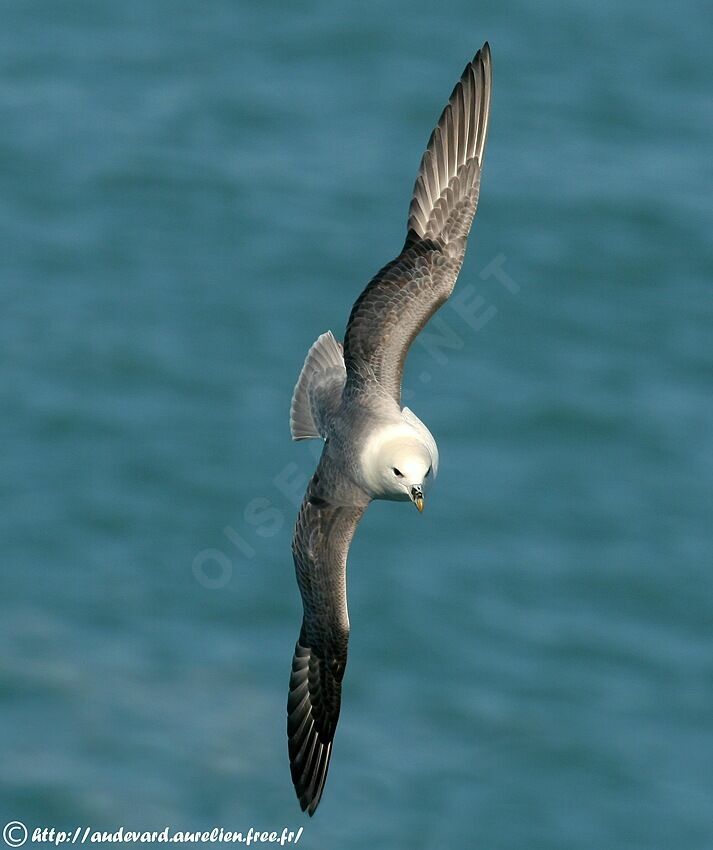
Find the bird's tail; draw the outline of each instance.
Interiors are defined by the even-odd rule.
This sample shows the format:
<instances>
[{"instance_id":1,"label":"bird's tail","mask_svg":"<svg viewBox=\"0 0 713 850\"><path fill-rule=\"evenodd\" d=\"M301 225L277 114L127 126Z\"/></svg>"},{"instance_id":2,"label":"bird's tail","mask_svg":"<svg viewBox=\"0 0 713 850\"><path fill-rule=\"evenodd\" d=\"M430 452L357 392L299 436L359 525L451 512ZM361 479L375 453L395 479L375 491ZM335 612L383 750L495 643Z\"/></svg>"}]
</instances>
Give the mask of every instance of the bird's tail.
<instances>
[{"instance_id":1,"label":"bird's tail","mask_svg":"<svg viewBox=\"0 0 713 850\"><path fill-rule=\"evenodd\" d=\"M335 338L330 330L319 337L311 347L307 355L293 394L290 413L290 426L292 438L297 440L324 437L324 415L339 401L346 377L342 346Z\"/></svg>"}]
</instances>

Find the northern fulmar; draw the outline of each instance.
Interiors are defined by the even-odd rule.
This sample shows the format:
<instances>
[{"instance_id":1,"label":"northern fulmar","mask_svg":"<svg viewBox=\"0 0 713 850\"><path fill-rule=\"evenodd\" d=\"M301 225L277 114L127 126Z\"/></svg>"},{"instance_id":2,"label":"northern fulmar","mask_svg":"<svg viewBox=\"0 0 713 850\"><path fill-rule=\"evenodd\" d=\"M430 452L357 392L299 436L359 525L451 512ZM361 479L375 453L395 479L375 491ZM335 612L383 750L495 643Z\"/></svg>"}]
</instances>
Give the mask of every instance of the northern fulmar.
<instances>
[{"instance_id":1,"label":"northern fulmar","mask_svg":"<svg viewBox=\"0 0 713 850\"><path fill-rule=\"evenodd\" d=\"M325 446L299 511L291 547L303 604L303 620L292 663L287 710L288 746L292 779L302 809L313 815L320 801L326 779L341 703L341 685L346 666L349 631L346 591L346 556L357 525L373 499L410 501L422 512L425 490L438 472L438 448L429 430L411 410L401 405L401 382L405 358L413 340L451 294L465 254L466 242L477 205L491 98L491 54L487 41L466 67L437 123L422 158L409 209L407 237L401 253L372 279L352 307L342 346L329 331L321 335L309 350L293 394L290 417L292 439L322 438Z\"/></svg>"}]
</instances>

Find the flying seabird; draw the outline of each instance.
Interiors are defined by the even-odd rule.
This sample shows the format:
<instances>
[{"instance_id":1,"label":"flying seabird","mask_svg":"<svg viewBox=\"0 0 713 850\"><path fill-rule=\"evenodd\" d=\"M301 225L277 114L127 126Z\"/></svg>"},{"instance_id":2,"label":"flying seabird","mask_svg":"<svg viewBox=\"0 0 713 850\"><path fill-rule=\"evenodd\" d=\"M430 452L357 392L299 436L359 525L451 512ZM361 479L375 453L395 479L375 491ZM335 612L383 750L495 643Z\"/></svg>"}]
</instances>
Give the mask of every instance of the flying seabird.
<instances>
[{"instance_id":1,"label":"flying seabird","mask_svg":"<svg viewBox=\"0 0 713 850\"><path fill-rule=\"evenodd\" d=\"M324 789L340 709L341 685L346 666L349 631L346 591L346 556L357 525L373 499L410 501L422 512L426 489L438 471L438 448L429 430L411 410L401 405L402 370L411 342L451 294L465 254L466 242L477 205L491 98L491 54L487 41L463 72L431 136L420 165L409 210L407 236L401 253L374 277L353 305L342 346L328 330L310 348L293 394L290 417L292 439L323 438L324 448L298 514L292 545L296 574L305 612L292 664L287 711L288 748L293 782L302 810L314 815Z\"/></svg>"}]
</instances>

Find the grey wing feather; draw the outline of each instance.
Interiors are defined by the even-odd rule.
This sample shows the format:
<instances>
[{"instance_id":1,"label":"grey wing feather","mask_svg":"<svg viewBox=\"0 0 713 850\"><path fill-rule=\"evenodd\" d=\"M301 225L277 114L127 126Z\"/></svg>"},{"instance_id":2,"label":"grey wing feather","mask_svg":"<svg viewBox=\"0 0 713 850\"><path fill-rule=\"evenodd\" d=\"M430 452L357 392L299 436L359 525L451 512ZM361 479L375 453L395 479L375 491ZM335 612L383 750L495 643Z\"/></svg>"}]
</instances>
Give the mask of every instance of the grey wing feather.
<instances>
[{"instance_id":1,"label":"grey wing feather","mask_svg":"<svg viewBox=\"0 0 713 850\"><path fill-rule=\"evenodd\" d=\"M344 351L348 387L362 389L374 382L399 402L403 365L412 341L451 293L463 260L467 238L478 202L481 170L488 129L492 82L490 49L487 42L464 70L432 134L421 162L410 207L406 242L400 255L380 271L368 285L353 307L345 334Z\"/></svg>"},{"instance_id":2,"label":"grey wing feather","mask_svg":"<svg viewBox=\"0 0 713 850\"><path fill-rule=\"evenodd\" d=\"M490 49L487 42L466 67L435 127L423 156L416 181L409 211L408 227L410 232L421 238L441 240L447 244L464 240L467 236L477 204L479 182L488 128L492 78Z\"/></svg>"},{"instance_id":3,"label":"grey wing feather","mask_svg":"<svg viewBox=\"0 0 713 850\"><path fill-rule=\"evenodd\" d=\"M340 712L341 684L346 665L349 628L346 593L346 566L348 550L357 525L369 501L355 488L351 494L360 505L336 504L328 500L338 494L341 502L350 487L345 480L337 481L338 475L324 457L309 486L299 513L293 540L293 556L304 609L303 622L293 659L287 710L288 746L292 779L302 809L313 815L321 798L330 761L333 740Z\"/></svg>"}]
</instances>

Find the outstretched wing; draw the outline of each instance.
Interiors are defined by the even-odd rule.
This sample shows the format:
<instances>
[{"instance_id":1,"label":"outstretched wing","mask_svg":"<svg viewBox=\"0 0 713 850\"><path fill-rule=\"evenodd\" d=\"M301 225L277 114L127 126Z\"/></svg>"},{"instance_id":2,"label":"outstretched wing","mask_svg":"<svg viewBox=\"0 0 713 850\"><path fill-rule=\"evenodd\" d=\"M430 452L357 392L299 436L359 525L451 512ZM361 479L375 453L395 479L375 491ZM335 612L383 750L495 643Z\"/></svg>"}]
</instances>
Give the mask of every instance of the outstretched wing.
<instances>
[{"instance_id":1,"label":"outstretched wing","mask_svg":"<svg viewBox=\"0 0 713 850\"><path fill-rule=\"evenodd\" d=\"M328 770L333 740L340 712L341 684L346 665L349 628L346 593L346 564L349 547L357 525L369 502L360 491L349 492L350 486L324 457L310 483L298 516L292 547L298 583L302 597L304 613L302 626L293 659L288 701L288 745L292 778L302 810L312 815L320 801ZM345 501L355 501L360 504L340 504Z\"/></svg>"},{"instance_id":2,"label":"outstretched wing","mask_svg":"<svg viewBox=\"0 0 713 850\"><path fill-rule=\"evenodd\" d=\"M463 72L432 134L422 159L409 211L407 238L401 254L381 270L368 285L353 307L345 334L344 349L348 387L360 388L370 381L375 381L399 402L403 365L411 342L452 292L465 253L466 241L477 206L483 157L488 128L492 76L490 50L487 41Z\"/></svg>"}]
</instances>

